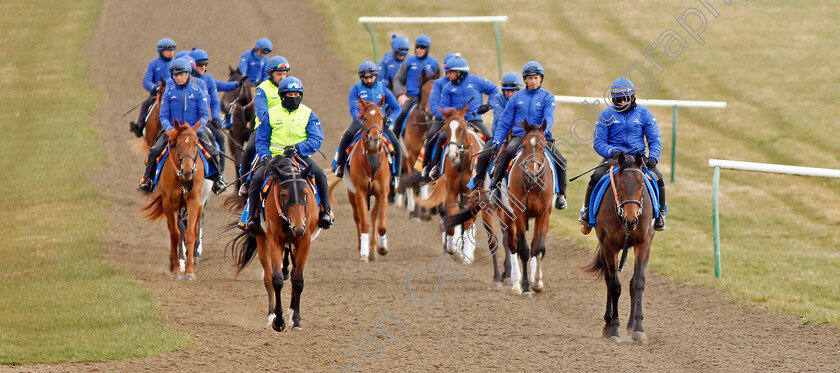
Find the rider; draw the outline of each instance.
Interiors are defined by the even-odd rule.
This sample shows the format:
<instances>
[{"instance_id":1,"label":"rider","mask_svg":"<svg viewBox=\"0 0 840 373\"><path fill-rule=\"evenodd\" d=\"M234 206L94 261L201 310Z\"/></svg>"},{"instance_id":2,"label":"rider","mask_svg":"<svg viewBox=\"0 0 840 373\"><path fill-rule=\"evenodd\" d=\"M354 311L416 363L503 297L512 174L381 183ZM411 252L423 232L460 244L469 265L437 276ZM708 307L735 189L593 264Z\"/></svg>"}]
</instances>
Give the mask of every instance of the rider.
<instances>
[{"instance_id":1,"label":"rider","mask_svg":"<svg viewBox=\"0 0 840 373\"><path fill-rule=\"evenodd\" d=\"M405 59L409 51L410 45L409 40L405 37L394 34L392 37L391 44L392 50L384 55L381 60L379 66L380 73L376 81L382 82L387 89L393 92L393 84L392 82L402 63Z\"/></svg>"},{"instance_id":2,"label":"rider","mask_svg":"<svg viewBox=\"0 0 840 373\"><path fill-rule=\"evenodd\" d=\"M656 175L659 192L660 211L659 216L654 223L654 229L658 231L666 230L665 215L667 211L665 203L665 186L661 172L656 168L661 154L661 139L657 121L649 109L636 103L634 84L627 78L621 77L612 83L610 90L612 105L601 112L596 126L593 146L596 152L604 158L604 162L595 169L590 179L586 192L580 222L585 227L589 227L589 211L590 199L593 189L597 183L609 170L609 165L605 162L610 158L617 158L621 152L628 152L634 148L640 149L629 153L631 154L642 153L645 166ZM648 155L644 156L645 140L649 151Z\"/></svg>"},{"instance_id":3,"label":"rider","mask_svg":"<svg viewBox=\"0 0 840 373\"><path fill-rule=\"evenodd\" d=\"M170 70L172 78L172 83L167 85L161 102L160 119L162 128L154 145L150 151L147 162L147 167L143 179L138 187L143 191L150 192L154 189L153 180L157 164L157 158L167 145L169 138L166 132L174 129L172 122L176 119L180 122L194 125L200 121L202 125L198 130L198 138L204 145L206 150L211 153L215 151L212 140L204 129L205 125L210 119L208 100L204 89L200 88L190 77L191 67L189 62L184 59L176 59L171 63ZM209 178L214 181L213 192L217 193L225 186L218 178L219 172L215 176ZM212 156L207 159L218 171L219 167Z\"/></svg>"},{"instance_id":4,"label":"rider","mask_svg":"<svg viewBox=\"0 0 840 373\"><path fill-rule=\"evenodd\" d=\"M393 92L401 106L401 114L393 124L392 129L399 137L402 131L403 122L410 108L416 102L420 92L422 71L425 71L427 77L432 78L440 75L440 67L436 58L429 54L431 40L426 34L420 34L415 41L415 55L407 57L403 62L393 80Z\"/></svg>"},{"instance_id":5,"label":"rider","mask_svg":"<svg viewBox=\"0 0 840 373\"><path fill-rule=\"evenodd\" d=\"M290 76L280 81L278 92L282 103L269 109L265 125L260 126L257 132L256 143L257 154L260 161L253 174L253 178L249 191L249 217L245 227L248 232L255 233L260 232L259 209L259 194L263 184L266 163L273 156L284 156L290 159L296 155L303 159L315 180L321 202L318 226L327 230L333 223L334 216L330 208L329 192L325 174L319 165L308 156L319 150L323 140L323 134L320 121L313 111L301 103L304 91L302 83L298 78Z\"/></svg>"},{"instance_id":6,"label":"rider","mask_svg":"<svg viewBox=\"0 0 840 373\"><path fill-rule=\"evenodd\" d=\"M158 81L165 80L168 74L168 66L174 55L177 45L171 38L161 38L157 44L157 50L160 56L150 62L142 80L143 87L151 94L143 101L140 110L138 120L130 122L130 131L135 133L136 137L142 137L145 124L145 119L153 98L154 100L159 89Z\"/></svg>"},{"instance_id":7,"label":"rider","mask_svg":"<svg viewBox=\"0 0 840 373\"><path fill-rule=\"evenodd\" d=\"M267 78L264 74L264 67L268 61L266 57L272 50L272 42L267 38L262 38L257 41L252 49L243 53L241 56L238 66L239 71L243 74L248 76L249 81L254 85L258 85L259 83Z\"/></svg>"},{"instance_id":8,"label":"rider","mask_svg":"<svg viewBox=\"0 0 840 373\"><path fill-rule=\"evenodd\" d=\"M193 76L203 81L206 86L206 90L209 102L211 118L209 122L209 128L212 132L219 150L222 154L226 152L225 141L224 135L221 131L220 106L216 84L216 80L210 75L206 74L207 66L209 63L209 56L204 50L193 48L189 55L196 62L193 71ZM225 160L222 155L219 159L219 177L220 181L226 184L226 180L224 178Z\"/></svg>"},{"instance_id":9,"label":"rider","mask_svg":"<svg viewBox=\"0 0 840 373\"><path fill-rule=\"evenodd\" d=\"M358 73L360 80L350 90L348 97L348 104L352 122L344 132L339 143L335 156L336 164L334 172L339 177L343 177L347 156L347 147L359 131L364 128L359 118L359 100L364 100L379 103L381 99L385 97L385 104L382 109L384 113L391 111L384 119L383 131L394 146L394 168L399 171L400 167L401 154L397 138L388 125L400 114L400 107L395 97L381 82L377 81L378 69L372 61L365 61L359 66Z\"/></svg>"},{"instance_id":10,"label":"rider","mask_svg":"<svg viewBox=\"0 0 840 373\"><path fill-rule=\"evenodd\" d=\"M491 134L484 125L481 115L491 109L489 104L483 104L482 94L488 95L492 101L500 94L497 86L484 78L477 75L470 75L467 61L459 56L453 56L445 65L446 77L451 81L444 86L441 92L440 110L453 109L458 110L467 105L468 109L465 118L471 126L481 132L485 139L489 139ZM430 128L426 143L425 154L430 154L434 151L441 152L441 148L446 139L440 139L433 141L429 139L435 136L442 126L442 122L437 123ZM424 157L424 169L423 174L433 178L437 177L438 167L433 167L429 170L429 161L432 157ZM433 146L438 143L438 147Z\"/></svg>"},{"instance_id":11,"label":"rider","mask_svg":"<svg viewBox=\"0 0 840 373\"><path fill-rule=\"evenodd\" d=\"M511 96L522 88L523 84L522 80L519 75L514 72L509 72L502 77L501 84L501 88L503 95L499 95L495 96L495 99L491 98L488 101L492 108L494 116L491 128L491 133L494 133L503 114L505 108Z\"/></svg>"},{"instance_id":12,"label":"rider","mask_svg":"<svg viewBox=\"0 0 840 373\"><path fill-rule=\"evenodd\" d=\"M498 158L494 170L494 177L491 183L491 189L496 189L506 173L508 165L522 144L522 138L524 131L520 124L525 121L529 123L540 124L546 122L545 136L548 150L552 156L559 181L558 190L555 201L555 208L561 210L566 208L565 194L566 184L566 160L554 146L551 130L554 120L554 112L556 107L554 95L541 87L544 76L544 71L541 65L535 61L530 61L523 66L522 75L526 85L526 89L518 91L511 96L493 135L493 141L485 148L486 152L479 158L476 175L469 183L473 186L483 181L491 156L496 153L504 140L512 133L510 140Z\"/></svg>"},{"instance_id":13,"label":"rider","mask_svg":"<svg viewBox=\"0 0 840 373\"><path fill-rule=\"evenodd\" d=\"M431 141L439 141L438 148L443 146L445 139L441 140L439 136L434 137L438 140L431 139L439 130L443 120L443 116L440 110L440 102L444 86L451 80L445 75L436 79L430 92L430 96L428 101L430 110L435 120L435 122L427 133L424 139L425 143L424 148L423 154L422 169L426 169L430 161L433 164L438 164L438 159L431 159L433 155L427 152L432 152ZM460 53L454 52L449 52L444 58L444 66L453 56L460 56ZM434 154L435 157L441 154Z\"/></svg>"},{"instance_id":14,"label":"rider","mask_svg":"<svg viewBox=\"0 0 840 373\"><path fill-rule=\"evenodd\" d=\"M255 141L257 128L259 128L260 123L267 121L268 110L279 104L281 100L278 90L278 86L281 81L286 78L290 69L290 64L288 60L281 56L273 56L268 61L265 67L265 72L268 78L262 82L256 87L254 98L254 105L256 113L254 131L250 136L242 154L240 162L240 175L246 175L251 169L251 164L256 152ZM243 196L247 195L249 182L247 178L240 188L239 195Z\"/></svg>"}]
</instances>

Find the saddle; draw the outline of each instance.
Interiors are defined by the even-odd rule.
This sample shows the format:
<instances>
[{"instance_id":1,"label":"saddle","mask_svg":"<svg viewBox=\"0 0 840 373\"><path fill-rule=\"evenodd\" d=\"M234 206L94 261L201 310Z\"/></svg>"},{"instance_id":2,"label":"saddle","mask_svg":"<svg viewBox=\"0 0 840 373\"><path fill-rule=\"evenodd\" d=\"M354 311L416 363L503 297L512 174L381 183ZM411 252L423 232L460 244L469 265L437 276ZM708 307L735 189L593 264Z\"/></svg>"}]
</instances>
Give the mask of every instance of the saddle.
<instances>
[{"instance_id":1,"label":"saddle","mask_svg":"<svg viewBox=\"0 0 840 373\"><path fill-rule=\"evenodd\" d=\"M398 170L393 169L395 168L394 159L394 154L395 148L393 144L384 133L380 135L382 139L389 156L388 155L389 165L390 165L392 174L396 174ZM348 155L348 159L347 163L345 167L349 167L349 163L352 158L353 152L356 148L356 145L360 143L364 130L360 130L354 137L352 141L348 146L346 150ZM332 165L335 167L335 164Z\"/></svg>"},{"instance_id":2,"label":"saddle","mask_svg":"<svg viewBox=\"0 0 840 373\"><path fill-rule=\"evenodd\" d=\"M260 219L263 225L265 224L265 202L272 183L280 181L275 178L270 177L274 172L268 172L264 180L260 190ZM308 177L306 180L309 187L316 197L317 206L320 207L321 203L314 177ZM249 217L249 207L247 201L237 224L243 230ZM294 160L290 160L294 168L300 172L304 169L303 165Z\"/></svg>"},{"instance_id":3,"label":"saddle","mask_svg":"<svg viewBox=\"0 0 840 373\"><path fill-rule=\"evenodd\" d=\"M201 142L198 142L199 153L198 153L202 160L204 167L205 178L208 178L218 173L218 172L208 159L212 157L212 154L205 149ZM170 151L170 147L168 143L157 159L157 164L153 181L153 185L158 185L159 178L163 167L167 158L168 158Z\"/></svg>"},{"instance_id":4,"label":"saddle","mask_svg":"<svg viewBox=\"0 0 840 373\"><path fill-rule=\"evenodd\" d=\"M595 228L597 215L604 194L610 189L610 174L608 172L600 179L593 190L590 200L589 226ZM656 176L649 170L643 166L642 171L645 176L644 178L645 184L651 197L654 214L653 219L658 218L660 213L659 194L659 189L656 183ZM619 170L617 167L612 170L614 175L619 171Z\"/></svg>"}]
</instances>

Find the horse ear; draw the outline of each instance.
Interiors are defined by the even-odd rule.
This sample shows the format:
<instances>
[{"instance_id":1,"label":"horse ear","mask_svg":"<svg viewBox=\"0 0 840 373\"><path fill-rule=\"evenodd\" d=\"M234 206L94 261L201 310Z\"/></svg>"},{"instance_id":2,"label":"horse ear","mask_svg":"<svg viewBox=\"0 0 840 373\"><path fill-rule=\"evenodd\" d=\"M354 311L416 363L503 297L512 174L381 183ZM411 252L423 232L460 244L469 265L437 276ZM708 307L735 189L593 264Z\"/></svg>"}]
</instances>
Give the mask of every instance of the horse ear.
<instances>
[{"instance_id":1,"label":"horse ear","mask_svg":"<svg viewBox=\"0 0 840 373\"><path fill-rule=\"evenodd\" d=\"M620 166L625 163L626 157L624 152L620 152L618 159L618 166Z\"/></svg>"},{"instance_id":2,"label":"horse ear","mask_svg":"<svg viewBox=\"0 0 840 373\"><path fill-rule=\"evenodd\" d=\"M385 103L385 95L383 95L380 99L378 103L377 104L381 109Z\"/></svg>"},{"instance_id":3,"label":"horse ear","mask_svg":"<svg viewBox=\"0 0 840 373\"><path fill-rule=\"evenodd\" d=\"M360 121L363 119L365 110L365 103L363 99L359 99L357 102L358 110L359 108L359 113L357 117Z\"/></svg>"},{"instance_id":4,"label":"horse ear","mask_svg":"<svg viewBox=\"0 0 840 373\"><path fill-rule=\"evenodd\" d=\"M455 109L450 108L448 109L439 108L439 109L441 113L445 118L449 118L455 115L456 112Z\"/></svg>"},{"instance_id":5,"label":"horse ear","mask_svg":"<svg viewBox=\"0 0 840 373\"><path fill-rule=\"evenodd\" d=\"M196 128L200 128L201 124L202 124L202 120L200 120L193 126L190 127Z\"/></svg>"},{"instance_id":6,"label":"horse ear","mask_svg":"<svg viewBox=\"0 0 840 373\"><path fill-rule=\"evenodd\" d=\"M643 162L642 161L642 156L641 152L637 152L634 158L635 161L635 165L640 168L641 168Z\"/></svg>"},{"instance_id":7,"label":"horse ear","mask_svg":"<svg viewBox=\"0 0 840 373\"><path fill-rule=\"evenodd\" d=\"M545 132L547 125L547 121L544 119L539 129L541 133L545 133Z\"/></svg>"},{"instance_id":8,"label":"horse ear","mask_svg":"<svg viewBox=\"0 0 840 373\"><path fill-rule=\"evenodd\" d=\"M229 69L229 75L232 75L235 71L232 66L228 65Z\"/></svg>"},{"instance_id":9,"label":"horse ear","mask_svg":"<svg viewBox=\"0 0 840 373\"><path fill-rule=\"evenodd\" d=\"M465 117L465 115L468 109L469 103L468 103L458 112L461 117Z\"/></svg>"}]
</instances>

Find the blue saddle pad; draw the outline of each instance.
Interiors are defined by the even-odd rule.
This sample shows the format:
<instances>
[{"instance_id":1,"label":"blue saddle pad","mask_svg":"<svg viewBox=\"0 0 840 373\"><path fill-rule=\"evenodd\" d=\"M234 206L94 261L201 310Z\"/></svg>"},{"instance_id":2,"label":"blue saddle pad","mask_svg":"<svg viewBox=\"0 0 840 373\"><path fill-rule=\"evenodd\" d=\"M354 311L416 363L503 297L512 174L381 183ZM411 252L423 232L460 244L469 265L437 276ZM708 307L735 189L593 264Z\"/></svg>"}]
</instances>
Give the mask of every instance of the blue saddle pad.
<instances>
[{"instance_id":1,"label":"blue saddle pad","mask_svg":"<svg viewBox=\"0 0 840 373\"><path fill-rule=\"evenodd\" d=\"M593 190L590 201L589 225L592 227L596 226L597 213L604 195L607 191L611 189L609 173L606 173L598 182ZM643 178L652 200L654 214L654 218L658 218L660 209L659 200L659 189L655 182L656 177L651 171L644 167L642 167L642 171L647 176ZM619 171L618 167L613 169L613 175Z\"/></svg>"},{"instance_id":2,"label":"blue saddle pad","mask_svg":"<svg viewBox=\"0 0 840 373\"><path fill-rule=\"evenodd\" d=\"M169 146L167 145L160 157L157 163L153 184L157 186L161 171L169 155ZM210 165L203 151L198 151L199 156L201 157L204 168L205 178L212 176L218 173L216 169Z\"/></svg>"},{"instance_id":3,"label":"blue saddle pad","mask_svg":"<svg viewBox=\"0 0 840 373\"><path fill-rule=\"evenodd\" d=\"M547 149L544 150L544 155L549 161L551 165L553 171L554 183L554 193L557 194L560 192L560 182L559 177L560 173L558 172L556 164L553 157ZM517 151L510 163L509 168L515 163L517 159L520 155L524 148L520 147ZM508 168L505 177L506 183L509 183L509 178L510 172ZM489 171L492 172L492 167ZM495 164L495 158L494 161Z\"/></svg>"},{"instance_id":4,"label":"blue saddle pad","mask_svg":"<svg viewBox=\"0 0 840 373\"><path fill-rule=\"evenodd\" d=\"M243 229L249 217L248 213L250 200L246 202L246 203L241 214L238 225L238 226ZM320 209L321 201L320 197L318 193L317 185L309 180L307 180L307 183L314 193L316 198L317 205ZM264 203L260 203L260 220L265 222ZM270 180L269 174L267 174L260 189L263 191ZM260 202L264 202L264 198L262 198Z\"/></svg>"}]
</instances>

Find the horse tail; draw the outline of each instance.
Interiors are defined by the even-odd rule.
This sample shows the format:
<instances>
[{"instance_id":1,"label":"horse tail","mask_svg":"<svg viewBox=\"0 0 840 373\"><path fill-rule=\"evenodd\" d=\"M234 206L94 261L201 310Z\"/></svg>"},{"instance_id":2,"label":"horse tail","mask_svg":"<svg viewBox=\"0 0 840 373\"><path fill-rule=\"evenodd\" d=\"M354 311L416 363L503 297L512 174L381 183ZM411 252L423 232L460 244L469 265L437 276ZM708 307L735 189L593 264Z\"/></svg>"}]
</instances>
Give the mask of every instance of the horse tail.
<instances>
[{"instance_id":1,"label":"horse tail","mask_svg":"<svg viewBox=\"0 0 840 373\"><path fill-rule=\"evenodd\" d=\"M413 188L417 189L423 181L422 175L418 172L414 172L414 173L401 177L399 184L396 190L397 193L402 193L408 188Z\"/></svg>"},{"instance_id":2,"label":"horse tail","mask_svg":"<svg viewBox=\"0 0 840 373\"><path fill-rule=\"evenodd\" d=\"M441 219L441 224L444 229L451 229L473 218L486 207L488 203L486 195L483 195L473 202L466 208L454 214L446 216Z\"/></svg>"},{"instance_id":3,"label":"horse tail","mask_svg":"<svg viewBox=\"0 0 840 373\"><path fill-rule=\"evenodd\" d=\"M254 257L258 247L256 238L247 232L242 232L226 245L231 249L234 262L234 267L236 267L236 271L234 277L235 280L241 271L247 266Z\"/></svg>"},{"instance_id":4,"label":"horse tail","mask_svg":"<svg viewBox=\"0 0 840 373\"><path fill-rule=\"evenodd\" d=\"M131 150L139 154L144 155L148 154L150 147L146 140L143 138L137 138L128 142L131 143Z\"/></svg>"},{"instance_id":5,"label":"horse tail","mask_svg":"<svg viewBox=\"0 0 840 373\"><path fill-rule=\"evenodd\" d=\"M329 195L330 203L334 205L335 203L335 199L333 195L334 188L343 180L334 175L336 174L332 174L327 176L328 180L329 191Z\"/></svg>"},{"instance_id":6,"label":"horse tail","mask_svg":"<svg viewBox=\"0 0 840 373\"><path fill-rule=\"evenodd\" d=\"M230 211L234 213L239 213L244 207L248 199L248 196L239 196L238 192L228 197L224 200L222 205Z\"/></svg>"},{"instance_id":7,"label":"horse tail","mask_svg":"<svg viewBox=\"0 0 840 373\"><path fill-rule=\"evenodd\" d=\"M587 265L581 268L584 271L591 273L595 275L603 274L606 269L604 261L605 255L603 251L603 247L599 243L598 249L595 256L591 262Z\"/></svg>"},{"instance_id":8,"label":"horse tail","mask_svg":"<svg viewBox=\"0 0 840 373\"><path fill-rule=\"evenodd\" d=\"M415 202L419 205L426 208L432 208L439 205L443 204L445 200L446 194L446 183L439 179L438 181L435 181L431 187L432 189L431 193L428 199L419 199Z\"/></svg>"},{"instance_id":9,"label":"horse tail","mask_svg":"<svg viewBox=\"0 0 840 373\"><path fill-rule=\"evenodd\" d=\"M145 211L143 217L149 221L154 221L162 219L165 216L163 206L162 200L163 200L162 196L158 191L152 195L152 197L150 201L147 205L140 209L140 211Z\"/></svg>"}]
</instances>

